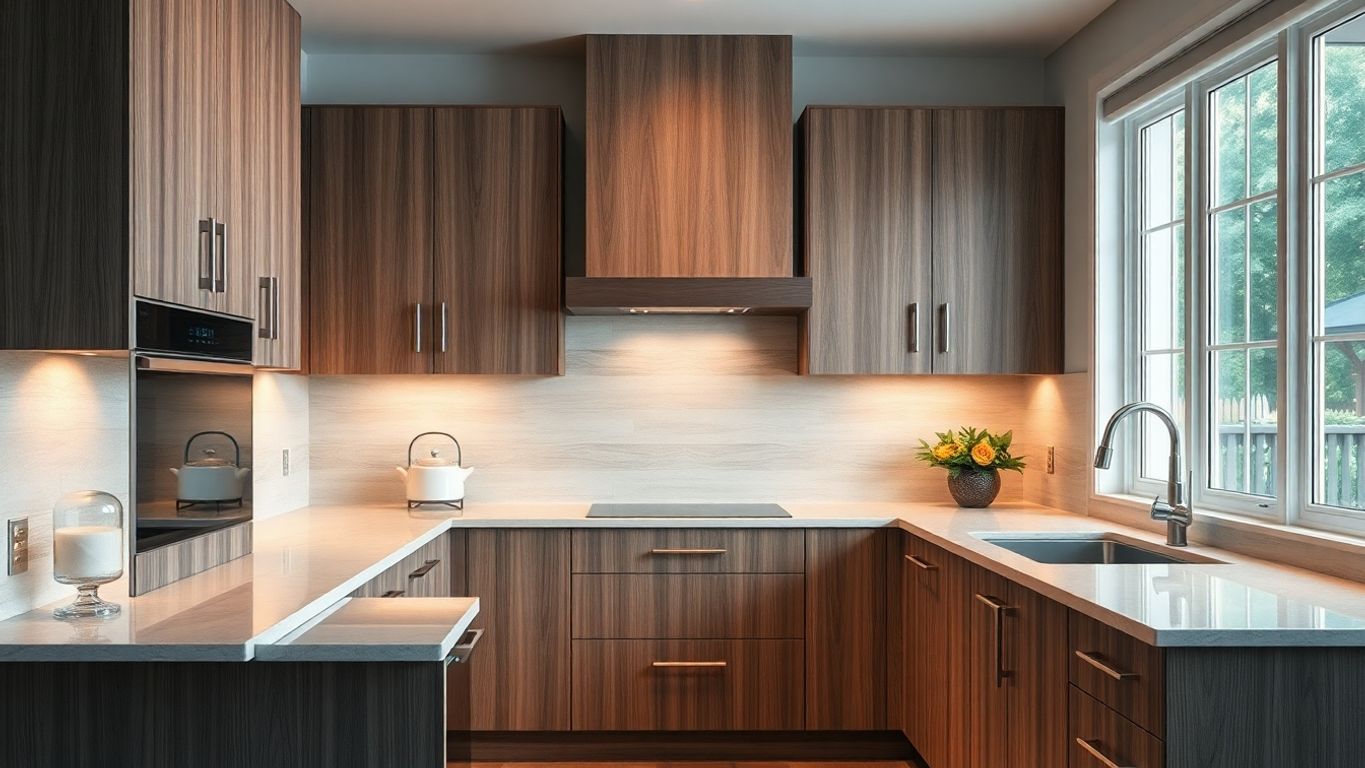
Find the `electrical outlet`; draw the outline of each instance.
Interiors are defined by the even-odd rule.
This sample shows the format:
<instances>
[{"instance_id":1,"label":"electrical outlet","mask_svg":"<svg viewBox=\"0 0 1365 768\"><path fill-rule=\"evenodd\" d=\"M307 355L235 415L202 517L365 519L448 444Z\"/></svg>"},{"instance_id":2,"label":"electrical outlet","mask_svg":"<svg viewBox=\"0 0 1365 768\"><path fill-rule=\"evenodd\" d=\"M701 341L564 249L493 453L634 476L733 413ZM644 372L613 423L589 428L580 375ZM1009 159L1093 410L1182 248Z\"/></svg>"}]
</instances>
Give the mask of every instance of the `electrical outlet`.
<instances>
[{"instance_id":1,"label":"electrical outlet","mask_svg":"<svg viewBox=\"0 0 1365 768\"><path fill-rule=\"evenodd\" d=\"M8 564L7 571L10 576L27 572L29 556L29 522L27 517L8 521Z\"/></svg>"},{"instance_id":2,"label":"electrical outlet","mask_svg":"<svg viewBox=\"0 0 1365 768\"><path fill-rule=\"evenodd\" d=\"M282 450L282 470L283 476L288 477L290 473L290 452L287 448Z\"/></svg>"},{"instance_id":3,"label":"electrical outlet","mask_svg":"<svg viewBox=\"0 0 1365 768\"><path fill-rule=\"evenodd\" d=\"M1046 470L1047 474L1055 474L1055 446L1047 446Z\"/></svg>"}]
</instances>

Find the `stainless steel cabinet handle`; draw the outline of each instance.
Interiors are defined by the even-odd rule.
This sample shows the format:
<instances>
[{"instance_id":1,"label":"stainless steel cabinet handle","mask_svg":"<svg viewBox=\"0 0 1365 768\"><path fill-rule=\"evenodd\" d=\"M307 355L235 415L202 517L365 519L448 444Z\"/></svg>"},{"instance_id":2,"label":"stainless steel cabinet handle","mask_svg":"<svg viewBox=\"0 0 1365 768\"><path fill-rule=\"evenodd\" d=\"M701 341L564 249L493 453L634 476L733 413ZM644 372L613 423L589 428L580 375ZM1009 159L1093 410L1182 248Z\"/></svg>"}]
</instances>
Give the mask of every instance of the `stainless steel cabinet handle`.
<instances>
[{"instance_id":1,"label":"stainless steel cabinet handle","mask_svg":"<svg viewBox=\"0 0 1365 768\"><path fill-rule=\"evenodd\" d=\"M937 570L938 566L935 565L913 555L905 555L905 559L921 569L928 571Z\"/></svg>"},{"instance_id":2,"label":"stainless steel cabinet handle","mask_svg":"<svg viewBox=\"0 0 1365 768\"><path fill-rule=\"evenodd\" d=\"M656 555L718 555L727 553L727 549L687 548L656 548L651 550L649 554Z\"/></svg>"},{"instance_id":3,"label":"stainless steel cabinet handle","mask_svg":"<svg viewBox=\"0 0 1365 768\"><path fill-rule=\"evenodd\" d=\"M1105 755L1096 745L1098 742L1090 741L1076 736L1075 743L1080 747L1089 755L1106 768L1133 768L1130 766L1124 766Z\"/></svg>"},{"instance_id":4,"label":"stainless steel cabinet handle","mask_svg":"<svg viewBox=\"0 0 1365 768\"><path fill-rule=\"evenodd\" d=\"M911 302L909 306L909 353L919 353L919 314L917 302Z\"/></svg>"},{"instance_id":5,"label":"stainless steel cabinet handle","mask_svg":"<svg viewBox=\"0 0 1365 768\"><path fill-rule=\"evenodd\" d=\"M447 658L448 663L462 663L467 661L485 632L483 628L469 629L458 644L454 645Z\"/></svg>"},{"instance_id":6,"label":"stainless steel cabinet handle","mask_svg":"<svg viewBox=\"0 0 1365 768\"><path fill-rule=\"evenodd\" d=\"M440 323L439 346L439 351L444 354L447 350L448 343L447 334L447 302L441 302L440 307Z\"/></svg>"},{"instance_id":7,"label":"stainless steel cabinet handle","mask_svg":"<svg viewBox=\"0 0 1365 768\"><path fill-rule=\"evenodd\" d=\"M279 340L281 311L279 277L271 277L271 289L272 297L271 306L272 310L271 327L271 340Z\"/></svg>"},{"instance_id":8,"label":"stainless steel cabinet handle","mask_svg":"<svg viewBox=\"0 0 1365 768\"><path fill-rule=\"evenodd\" d=\"M950 303L945 303L940 306L941 322L941 328L940 349L942 353L949 353L951 348L950 344L951 330L951 312Z\"/></svg>"},{"instance_id":9,"label":"stainless steel cabinet handle","mask_svg":"<svg viewBox=\"0 0 1365 768\"><path fill-rule=\"evenodd\" d=\"M272 339L274 315L272 308L271 277L258 277L258 314L260 318L258 322L258 337L262 339Z\"/></svg>"},{"instance_id":10,"label":"stainless steel cabinet handle","mask_svg":"<svg viewBox=\"0 0 1365 768\"><path fill-rule=\"evenodd\" d=\"M724 668L728 666L728 662L723 660L716 661L655 661L650 664L654 668Z\"/></svg>"},{"instance_id":11,"label":"stainless steel cabinet handle","mask_svg":"<svg viewBox=\"0 0 1365 768\"><path fill-rule=\"evenodd\" d=\"M400 597L405 594L405 590L388 590L381 595L382 598L396 598Z\"/></svg>"},{"instance_id":12,"label":"stainless steel cabinet handle","mask_svg":"<svg viewBox=\"0 0 1365 768\"><path fill-rule=\"evenodd\" d=\"M1105 663L1099 658L1091 653L1079 650L1075 650L1075 656L1114 680L1119 681L1134 680L1140 677L1137 673L1125 672L1115 668Z\"/></svg>"},{"instance_id":13,"label":"stainless steel cabinet handle","mask_svg":"<svg viewBox=\"0 0 1365 768\"><path fill-rule=\"evenodd\" d=\"M978 593L975 598L992 610L994 629L994 656L995 678L996 688L1002 687L1005 679L1011 677L1013 673L1003 668L1003 616L1014 609L992 596L983 595Z\"/></svg>"},{"instance_id":14,"label":"stainless steel cabinet handle","mask_svg":"<svg viewBox=\"0 0 1365 768\"><path fill-rule=\"evenodd\" d=\"M214 237L218 240L217 267L214 271L213 282L213 292L226 292L226 278L228 267L228 237L226 223L215 219L210 219L213 221Z\"/></svg>"},{"instance_id":15,"label":"stainless steel cabinet handle","mask_svg":"<svg viewBox=\"0 0 1365 768\"><path fill-rule=\"evenodd\" d=\"M422 352L422 305L420 302L415 305L414 326L414 352Z\"/></svg>"},{"instance_id":16,"label":"stainless steel cabinet handle","mask_svg":"<svg viewBox=\"0 0 1365 768\"><path fill-rule=\"evenodd\" d=\"M408 578L412 580L421 578L425 576L435 567L440 564L440 560L426 560L423 565L409 574Z\"/></svg>"},{"instance_id":17,"label":"stainless steel cabinet handle","mask_svg":"<svg viewBox=\"0 0 1365 768\"><path fill-rule=\"evenodd\" d=\"M199 220L198 257L198 288L213 291L213 272L216 265L216 251L217 243L214 233L214 220L210 218ZM208 244L208 257L206 266L204 258L204 244L206 240Z\"/></svg>"}]
</instances>

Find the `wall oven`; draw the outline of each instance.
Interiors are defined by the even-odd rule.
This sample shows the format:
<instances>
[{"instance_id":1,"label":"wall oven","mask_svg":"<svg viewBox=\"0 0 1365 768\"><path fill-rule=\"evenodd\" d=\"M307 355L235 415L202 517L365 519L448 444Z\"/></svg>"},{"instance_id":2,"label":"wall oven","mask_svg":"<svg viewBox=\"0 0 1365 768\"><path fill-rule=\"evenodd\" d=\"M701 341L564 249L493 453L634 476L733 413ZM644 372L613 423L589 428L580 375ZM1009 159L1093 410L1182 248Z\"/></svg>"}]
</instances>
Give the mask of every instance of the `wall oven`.
<instances>
[{"instance_id":1,"label":"wall oven","mask_svg":"<svg viewBox=\"0 0 1365 768\"><path fill-rule=\"evenodd\" d=\"M133 472L132 591L138 595L250 552L252 438L253 328L251 321L141 300L135 305L135 348L133 356Z\"/></svg>"}]
</instances>

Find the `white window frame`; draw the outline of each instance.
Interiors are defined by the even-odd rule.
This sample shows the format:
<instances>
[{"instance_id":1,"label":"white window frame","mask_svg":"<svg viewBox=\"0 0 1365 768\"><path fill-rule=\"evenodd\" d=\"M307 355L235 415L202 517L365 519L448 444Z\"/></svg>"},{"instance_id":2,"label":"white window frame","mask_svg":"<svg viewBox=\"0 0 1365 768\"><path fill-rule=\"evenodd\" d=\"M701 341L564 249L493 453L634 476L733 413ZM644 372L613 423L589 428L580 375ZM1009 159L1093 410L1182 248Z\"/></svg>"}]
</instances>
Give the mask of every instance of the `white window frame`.
<instances>
[{"instance_id":1,"label":"white window frame","mask_svg":"<svg viewBox=\"0 0 1365 768\"><path fill-rule=\"evenodd\" d=\"M1142 384L1140 311L1143 290L1140 231L1143 200L1141 157L1141 129L1183 108L1185 112L1185 260L1186 274L1185 371L1184 461L1194 480L1187 489L1197 513L1201 508L1243 519L1358 536L1365 535L1365 512L1313 503L1315 480L1320 469L1319 448L1315 444L1314 334L1319 326L1315 297L1313 182L1315 83L1314 38L1365 11L1365 0L1351 0L1315 14L1269 38L1243 47L1181 89L1158 99L1123 119L1123 237L1124 365L1122 390L1125 402L1139 398ZM1210 487L1213 449L1210 418L1214 402L1210 370L1212 337L1211 254L1209 206L1211 168L1206 157L1211 146L1209 107L1212 91L1274 60L1278 62L1279 177L1277 191L1279 253L1278 384L1275 497L1269 498ZM1147 496L1164 495L1165 483L1141 478L1142 429L1127 429L1120 493ZM1101 423L1109 414L1096 412Z\"/></svg>"}]
</instances>

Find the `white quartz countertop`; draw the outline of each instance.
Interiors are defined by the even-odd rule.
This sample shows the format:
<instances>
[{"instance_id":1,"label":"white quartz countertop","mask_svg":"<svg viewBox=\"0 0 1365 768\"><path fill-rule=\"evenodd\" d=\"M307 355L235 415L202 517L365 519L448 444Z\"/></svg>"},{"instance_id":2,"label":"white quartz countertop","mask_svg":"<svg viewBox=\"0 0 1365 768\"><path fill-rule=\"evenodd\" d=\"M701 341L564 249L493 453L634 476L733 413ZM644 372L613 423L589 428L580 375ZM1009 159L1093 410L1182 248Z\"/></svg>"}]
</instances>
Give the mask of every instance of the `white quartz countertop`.
<instances>
[{"instance_id":1,"label":"white quartz countertop","mask_svg":"<svg viewBox=\"0 0 1365 768\"><path fill-rule=\"evenodd\" d=\"M121 597L115 583L101 593L123 604L123 613L109 620L57 621L50 617L53 604L0 622L0 661L151 660L247 660L256 657L257 646L278 642L325 612L367 581L451 527L723 527L898 527L1148 643L1166 646L1365 646L1365 585L1197 545L1186 551L1224 562L1217 564L1135 565L1049 565L1030 560L979 538L991 534L1112 532L1160 546L1162 536L1111 522L1026 504L1001 504L985 511L929 503L783 503L793 518L685 519L588 519L588 504L469 504L463 513L406 510L403 504L311 507L254 523L254 553L137 598Z\"/></svg>"},{"instance_id":2,"label":"white quartz countertop","mask_svg":"<svg viewBox=\"0 0 1365 768\"><path fill-rule=\"evenodd\" d=\"M270 644L258 644L256 658L265 661L354 662L440 661L447 659L478 613L478 598L427 597L397 599L375 598L347 598L278 642Z\"/></svg>"}]
</instances>

